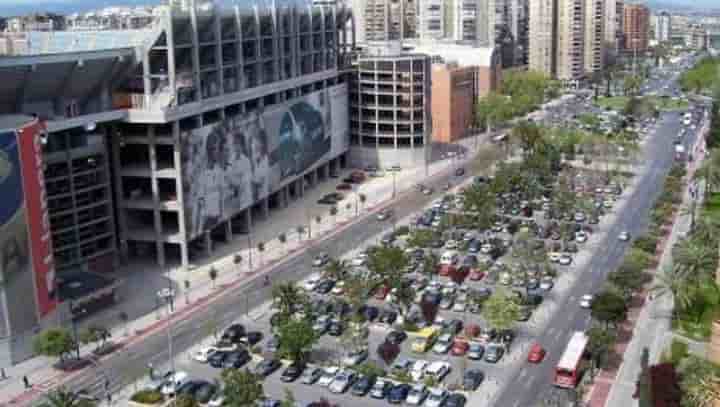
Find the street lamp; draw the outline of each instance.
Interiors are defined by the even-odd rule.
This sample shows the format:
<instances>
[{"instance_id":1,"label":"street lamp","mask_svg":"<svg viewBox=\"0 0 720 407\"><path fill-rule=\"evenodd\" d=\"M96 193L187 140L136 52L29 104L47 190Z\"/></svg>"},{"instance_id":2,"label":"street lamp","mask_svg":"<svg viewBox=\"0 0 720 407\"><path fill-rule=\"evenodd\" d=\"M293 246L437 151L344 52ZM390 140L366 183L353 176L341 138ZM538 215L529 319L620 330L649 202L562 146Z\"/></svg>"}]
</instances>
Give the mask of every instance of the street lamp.
<instances>
[{"instance_id":1,"label":"street lamp","mask_svg":"<svg viewBox=\"0 0 720 407\"><path fill-rule=\"evenodd\" d=\"M395 199L396 197L396 173L397 171L396 167L394 167L392 173L393 187L392 194L392 198Z\"/></svg>"}]
</instances>

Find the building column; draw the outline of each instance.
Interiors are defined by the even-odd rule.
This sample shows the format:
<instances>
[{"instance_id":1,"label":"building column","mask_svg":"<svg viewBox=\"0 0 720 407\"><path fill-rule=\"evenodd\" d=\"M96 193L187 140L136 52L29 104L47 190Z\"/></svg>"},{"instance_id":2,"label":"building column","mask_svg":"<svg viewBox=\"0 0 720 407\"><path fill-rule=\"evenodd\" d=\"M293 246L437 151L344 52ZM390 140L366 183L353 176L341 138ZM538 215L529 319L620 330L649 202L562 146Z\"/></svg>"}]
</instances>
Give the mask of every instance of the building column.
<instances>
[{"instance_id":1,"label":"building column","mask_svg":"<svg viewBox=\"0 0 720 407\"><path fill-rule=\"evenodd\" d=\"M262 199L262 204L263 218L266 219L270 218L269 217L269 198L267 197Z\"/></svg>"},{"instance_id":2,"label":"building column","mask_svg":"<svg viewBox=\"0 0 720 407\"><path fill-rule=\"evenodd\" d=\"M245 224L246 232L249 232L252 228L252 206L245 209Z\"/></svg>"},{"instance_id":3,"label":"building column","mask_svg":"<svg viewBox=\"0 0 720 407\"><path fill-rule=\"evenodd\" d=\"M232 222L233 221L229 220L225 222L226 232L226 241L228 242L232 241L233 237Z\"/></svg>"},{"instance_id":4,"label":"building column","mask_svg":"<svg viewBox=\"0 0 720 407\"><path fill-rule=\"evenodd\" d=\"M209 257L212 253L212 242L211 231L207 230L209 231L205 231L204 235L205 243L206 253Z\"/></svg>"},{"instance_id":5,"label":"building column","mask_svg":"<svg viewBox=\"0 0 720 407\"><path fill-rule=\"evenodd\" d=\"M189 255L188 246L186 242L182 242L184 243L180 243L181 263L183 270L188 270L189 266Z\"/></svg>"},{"instance_id":6,"label":"building column","mask_svg":"<svg viewBox=\"0 0 720 407\"><path fill-rule=\"evenodd\" d=\"M304 176L300 177L296 182L298 183L297 192L296 192L298 197L301 198L304 196Z\"/></svg>"},{"instance_id":7,"label":"building column","mask_svg":"<svg viewBox=\"0 0 720 407\"><path fill-rule=\"evenodd\" d=\"M289 189L290 187L291 186L287 185L283 187L281 197L282 195L282 206L283 208L287 208L289 204L289 198L290 194Z\"/></svg>"},{"instance_id":8,"label":"building column","mask_svg":"<svg viewBox=\"0 0 720 407\"><path fill-rule=\"evenodd\" d=\"M329 162L328 164L322 165L321 168L323 180L327 180L329 178L330 168Z\"/></svg>"},{"instance_id":9,"label":"building column","mask_svg":"<svg viewBox=\"0 0 720 407\"><path fill-rule=\"evenodd\" d=\"M166 261L164 249L164 243L161 241L156 241L156 255L157 263L160 267L164 267L166 263Z\"/></svg>"},{"instance_id":10,"label":"building column","mask_svg":"<svg viewBox=\"0 0 720 407\"><path fill-rule=\"evenodd\" d=\"M318 184L319 174L318 176L319 169L316 169L311 172L311 186L315 187L314 186Z\"/></svg>"}]
</instances>

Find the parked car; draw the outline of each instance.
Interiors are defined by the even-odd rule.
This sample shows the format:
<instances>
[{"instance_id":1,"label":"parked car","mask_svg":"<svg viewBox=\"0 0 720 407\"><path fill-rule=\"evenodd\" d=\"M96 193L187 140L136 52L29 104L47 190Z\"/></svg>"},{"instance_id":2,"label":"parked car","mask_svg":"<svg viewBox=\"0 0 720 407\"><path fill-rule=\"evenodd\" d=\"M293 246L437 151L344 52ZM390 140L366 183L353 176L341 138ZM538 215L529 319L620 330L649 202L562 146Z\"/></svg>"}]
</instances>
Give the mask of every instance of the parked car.
<instances>
[{"instance_id":1,"label":"parked car","mask_svg":"<svg viewBox=\"0 0 720 407\"><path fill-rule=\"evenodd\" d=\"M328 387L330 392L338 394L345 393L351 385L355 382L357 375L354 371L340 371L335 377L331 383Z\"/></svg>"},{"instance_id":2,"label":"parked car","mask_svg":"<svg viewBox=\"0 0 720 407\"><path fill-rule=\"evenodd\" d=\"M284 382L293 382L302 376L305 369L305 365L297 363L293 363L285 369L281 375L280 380Z\"/></svg>"},{"instance_id":3,"label":"parked car","mask_svg":"<svg viewBox=\"0 0 720 407\"><path fill-rule=\"evenodd\" d=\"M424 384L416 384L411 387L406 398L406 403L410 405L419 405L423 403L427 396L428 392Z\"/></svg>"},{"instance_id":4,"label":"parked car","mask_svg":"<svg viewBox=\"0 0 720 407\"><path fill-rule=\"evenodd\" d=\"M467 401L466 397L462 394L458 393L453 393L448 396L445 400L443 407L464 407Z\"/></svg>"},{"instance_id":5,"label":"parked car","mask_svg":"<svg viewBox=\"0 0 720 407\"><path fill-rule=\"evenodd\" d=\"M492 344L487 347L485 354L484 360L489 363L497 363L502 357L504 353L504 348L501 346Z\"/></svg>"},{"instance_id":6,"label":"parked car","mask_svg":"<svg viewBox=\"0 0 720 407\"><path fill-rule=\"evenodd\" d=\"M324 373L324 369L317 367L313 368L309 368L304 370L299 380L304 384L308 384L310 385L316 383Z\"/></svg>"},{"instance_id":7,"label":"parked car","mask_svg":"<svg viewBox=\"0 0 720 407\"><path fill-rule=\"evenodd\" d=\"M393 383L388 380L382 378L377 380L373 386L370 392L370 397L377 399L384 399L389 393L393 387Z\"/></svg>"},{"instance_id":8,"label":"parked car","mask_svg":"<svg viewBox=\"0 0 720 407\"><path fill-rule=\"evenodd\" d=\"M540 363L544 359L546 352L544 348L538 343L534 343L531 347L528 356L528 362L533 363Z\"/></svg>"},{"instance_id":9,"label":"parked car","mask_svg":"<svg viewBox=\"0 0 720 407\"><path fill-rule=\"evenodd\" d=\"M426 407L442 407L446 400L448 396L448 392L446 390L438 388L434 388L429 391L430 392L424 405Z\"/></svg>"},{"instance_id":10,"label":"parked car","mask_svg":"<svg viewBox=\"0 0 720 407\"><path fill-rule=\"evenodd\" d=\"M368 349L358 349L360 350L355 350L348 353L342 360L342 364L346 366L356 366L360 364L367 359L368 355Z\"/></svg>"},{"instance_id":11,"label":"parked car","mask_svg":"<svg viewBox=\"0 0 720 407\"><path fill-rule=\"evenodd\" d=\"M279 360L272 358L265 358L258 364L252 372L262 377L266 377L270 375L281 367L281 364Z\"/></svg>"},{"instance_id":12,"label":"parked car","mask_svg":"<svg viewBox=\"0 0 720 407\"><path fill-rule=\"evenodd\" d=\"M477 389L480 385L484 379L484 375L483 372L477 369L471 369L466 371L463 377L463 390L468 391L473 391Z\"/></svg>"},{"instance_id":13,"label":"parked car","mask_svg":"<svg viewBox=\"0 0 720 407\"><path fill-rule=\"evenodd\" d=\"M339 372L340 368L336 366L331 366L325 368L320 378L318 379L317 384L321 386L326 387L330 385L334 379L336 374Z\"/></svg>"},{"instance_id":14,"label":"parked car","mask_svg":"<svg viewBox=\"0 0 720 407\"><path fill-rule=\"evenodd\" d=\"M373 387L375 380L373 376L360 375L352 386L351 393L356 396L365 396Z\"/></svg>"},{"instance_id":15,"label":"parked car","mask_svg":"<svg viewBox=\"0 0 720 407\"><path fill-rule=\"evenodd\" d=\"M411 386L405 383L400 383L393 386L390 390L387 397L387 401L392 404L399 404L403 403L406 399L409 393Z\"/></svg>"}]
</instances>

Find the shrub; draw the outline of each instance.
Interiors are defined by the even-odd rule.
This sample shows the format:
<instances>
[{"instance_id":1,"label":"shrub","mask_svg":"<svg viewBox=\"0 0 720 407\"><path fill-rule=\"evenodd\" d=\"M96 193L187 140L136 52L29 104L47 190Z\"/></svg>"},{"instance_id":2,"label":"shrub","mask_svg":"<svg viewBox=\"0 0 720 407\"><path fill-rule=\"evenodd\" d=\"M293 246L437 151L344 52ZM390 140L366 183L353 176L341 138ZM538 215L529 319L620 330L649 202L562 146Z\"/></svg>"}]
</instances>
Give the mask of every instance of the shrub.
<instances>
[{"instance_id":1,"label":"shrub","mask_svg":"<svg viewBox=\"0 0 720 407\"><path fill-rule=\"evenodd\" d=\"M408 226L400 226L396 228L395 235L397 236L401 236L408 235L410 231Z\"/></svg>"},{"instance_id":2,"label":"shrub","mask_svg":"<svg viewBox=\"0 0 720 407\"><path fill-rule=\"evenodd\" d=\"M674 339L671 344L670 351L670 358L669 362L673 364L674 366L678 366L681 360L688 356L688 346L685 342L679 341Z\"/></svg>"},{"instance_id":3,"label":"shrub","mask_svg":"<svg viewBox=\"0 0 720 407\"><path fill-rule=\"evenodd\" d=\"M376 378L381 377L386 375L386 371L382 368L376 364L372 362L367 362L355 367L355 370L359 373L368 377Z\"/></svg>"},{"instance_id":4,"label":"shrub","mask_svg":"<svg viewBox=\"0 0 720 407\"><path fill-rule=\"evenodd\" d=\"M131 397L131 401L144 404L154 404L162 402L164 398L163 397L162 393L156 390L146 389L137 392Z\"/></svg>"},{"instance_id":5,"label":"shrub","mask_svg":"<svg viewBox=\"0 0 720 407\"><path fill-rule=\"evenodd\" d=\"M639 237L634 241L633 245L637 248L649 254L653 255L656 253L656 249L658 241L657 237L650 235L646 235Z\"/></svg>"}]
</instances>

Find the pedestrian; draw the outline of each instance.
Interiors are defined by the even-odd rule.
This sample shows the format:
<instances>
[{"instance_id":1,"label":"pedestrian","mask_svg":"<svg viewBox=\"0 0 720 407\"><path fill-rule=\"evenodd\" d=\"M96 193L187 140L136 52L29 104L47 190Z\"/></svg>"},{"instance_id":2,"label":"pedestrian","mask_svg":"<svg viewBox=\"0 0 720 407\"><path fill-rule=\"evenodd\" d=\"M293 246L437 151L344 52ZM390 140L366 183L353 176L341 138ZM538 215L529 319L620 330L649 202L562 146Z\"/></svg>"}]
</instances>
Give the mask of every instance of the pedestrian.
<instances>
[{"instance_id":1,"label":"pedestrian","mask_svg":"<svg viewBox=\"0 0 720 407\"><path fill-rule=\"evenodd\" d=\"M0 368L0 380L6 380L8 378L6 374L5 368Z\"/></svg>"},{"instance_id":2,"label":"pedestrian","mask_svg":"<svg viewBox=\"0 0 720 407\"><path fill-rule=\"evenodd\" d=\"M25 389L29 389L33 386L31 386L28 378L25 374L23 377L23 381Z\"/></svg>"}]
</instances>

